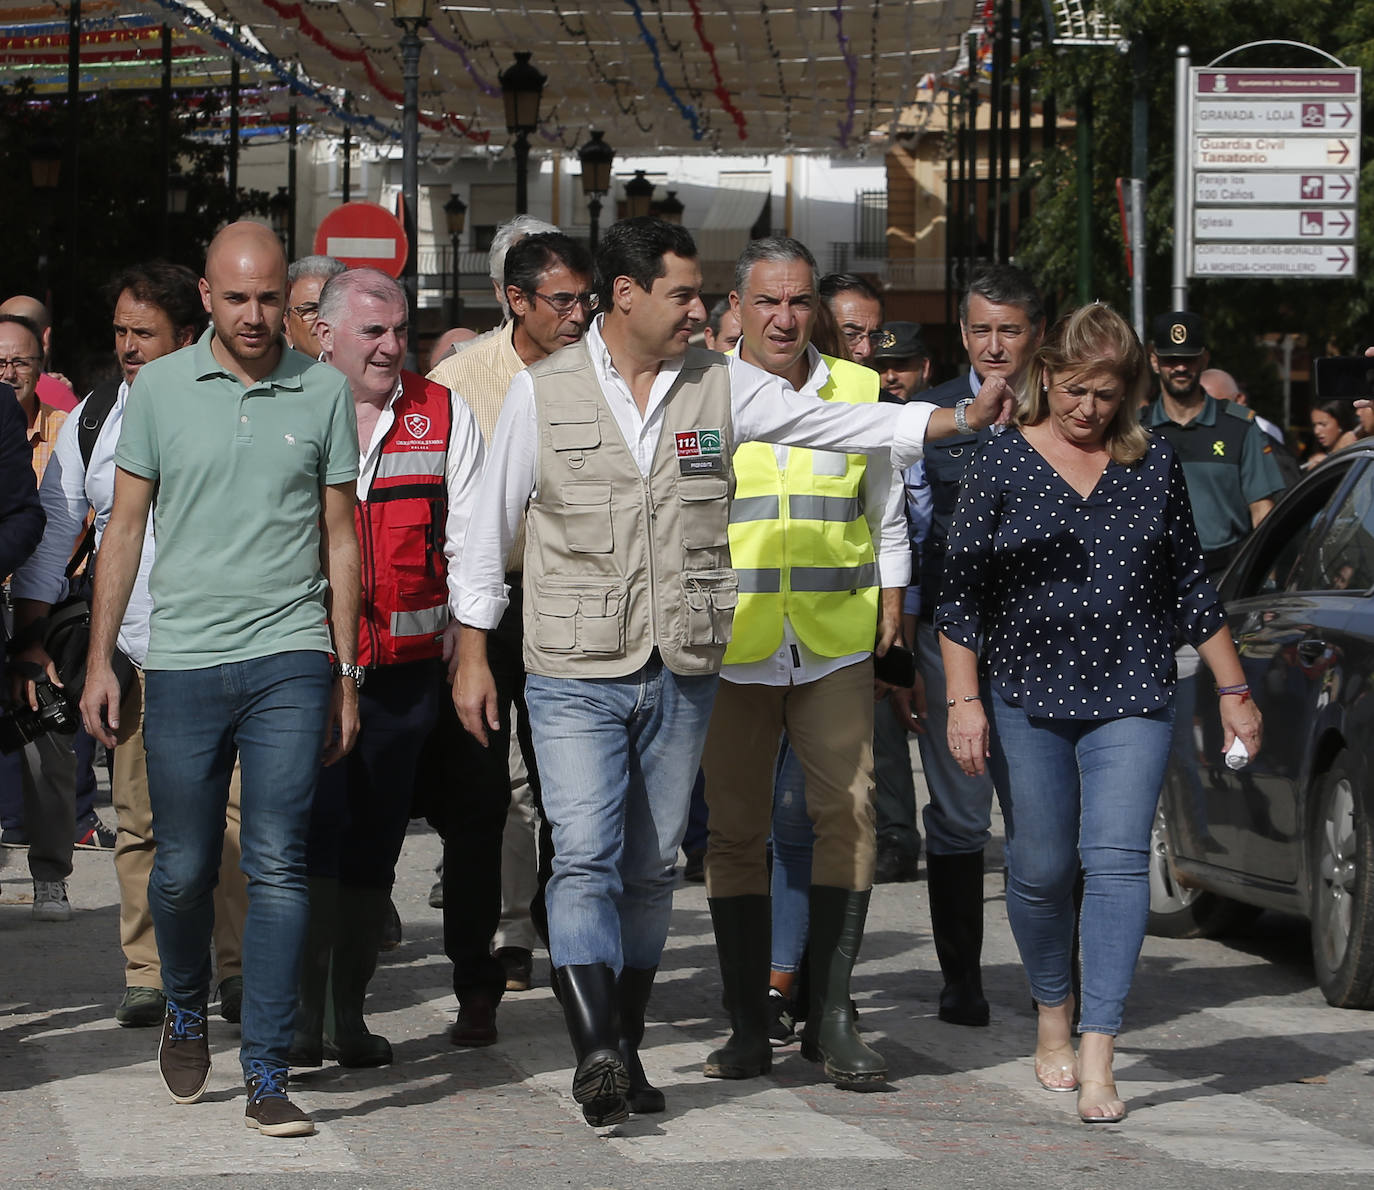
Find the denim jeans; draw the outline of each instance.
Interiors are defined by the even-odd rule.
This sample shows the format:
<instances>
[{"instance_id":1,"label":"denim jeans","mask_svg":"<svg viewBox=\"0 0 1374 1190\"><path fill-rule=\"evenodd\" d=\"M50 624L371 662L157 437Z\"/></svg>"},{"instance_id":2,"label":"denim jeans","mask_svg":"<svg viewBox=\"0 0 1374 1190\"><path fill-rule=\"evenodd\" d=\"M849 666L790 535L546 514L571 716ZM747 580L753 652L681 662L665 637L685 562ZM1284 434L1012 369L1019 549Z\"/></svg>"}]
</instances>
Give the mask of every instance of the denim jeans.
<instances>
[{"instance_id":1,"label":"denim jeans","mask_svg":"<svg viewBox=\"0 0 1374 1190\"><path fill-rule=\"evenodd\" d=\"M248 881L249 899L243 934L244 995L240 1058L246 1076L253 1060L284 1067L292 1039L301 951L307 925L306 848L311 809L327 727L332 684L328 657L322 652L297 651L205 668L146 672L145 733L150 798L157 846L148 892L162 967L163 988L170 1001L202 1011L209 996L212 893L218 879L230 779L236 753L241 765L241 864Z\"/></svg>"},{"instance_id":2,"label":"denim jeans","mask_svg":"<svg viewBox=\"0 0 1374 1190\"><path fill-rule=\"evenodd\" d=\"M807 940L814 831L807 807L803 767L784 736L779 755L775 780L771 832L773 864L771 878L772 920L772 947L771 970L795 974L799 971Z\"/></svg>"},{"instance_id":3,"label":"denim jeans","mask_svg":"<svg viewBox=\"0 0 1374 1190\"><path fill-rule=\"evenodd\" d=\"M718 680L716 675L683 677L669 671L655 654L640 671L617 679L573 679L528 675L525 695L543 782L544 811L553 828L554 860L547 895L551 958L555 967L602 963L614 969L657 967L668 932L677 855L687 824L690 795L700 759Z\"/></svg>"},{"instance_id":4,"label":"denim jeans","mask_svg":"<svg viewBox=\"0 0 1374 1190\"><path fill-rule=\"evenodd\" d=\"M1145 933L1149 909L1148 854L1151 826L1169 754L1173 707L1108 721L1051 720L1031 717L996 694L985 693L985 705L991 706L991 768L1003 811L1006 836L1008 918L1036 1001L1053 1007L1070 996L1075 883L1080 864L1085 875L1080 924L1082 987L1080 1031L1116 1035Z\"/></svg>"}]
</instances>

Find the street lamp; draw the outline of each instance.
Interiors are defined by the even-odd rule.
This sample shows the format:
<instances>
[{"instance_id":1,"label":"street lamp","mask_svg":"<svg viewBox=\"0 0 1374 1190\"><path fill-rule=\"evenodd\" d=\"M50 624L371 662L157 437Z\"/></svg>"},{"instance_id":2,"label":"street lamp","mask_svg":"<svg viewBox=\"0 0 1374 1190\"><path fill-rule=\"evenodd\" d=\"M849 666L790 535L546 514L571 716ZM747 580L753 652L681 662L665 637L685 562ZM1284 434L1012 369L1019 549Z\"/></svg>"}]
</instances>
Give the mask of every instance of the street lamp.
<instances>
[{"instance_id":1,"label":"street lamp","mask_svg":"<svg viewBox=\"0 0 1374 1190\"><path fill-rule=\"evenodd\" d=\"M453 260L453 294L450 327L459 325L461 305L460 292L460 242L465 226L467 207L455 190L443 208L451 241Z\"/></svg>"},{"instance_id":2,"label":"street lamp","mask_svg":"<svg viewBox=\"0 0 1374 1190\"><path fill-rule=\"evenodd\" d=\"M514 147L517 179L516 200L516 214L528 214L527 178L529 150L528 135L538 127L540 99L548 77L530 63L531 53L522 51L515 54L515 63L498 76L504 102L507 131L515 136Z\"/></svg>"},{"instance_id":3,"label":"street lamp","mask_svg":"<svg viewBox=\"0 0 1374 1190\"><path fill-rule=\"evenodd\" d=\"M667 193L667 197L656 204L657 208L655 213L664 221L675 225L681 225L685 208L684 204L676 196L676 191L671 189Z\"/></svg>"},{"instance_id":4,"label":"street lamp","mask_svg":"<svg viewBox=\"0 0 1374 1190\"><path fill-rule=\"evenodd\" d=\"M589 242L592 253L596 251L599 235L599 223L602 206L602 198L610 188L612 163L615 155L614 149L604 141L604 131L591 129L589 141L579 149L578 154L582 169L582 188L588 200L590 221Z\"/></svg>"},{"instance_id":5,"label":"street lamp","mask_svg":"<svg viewBox=\"0 0 1374 1190\"><path fill-rule=\"evenodd\" d=\"M167 181L167 211L169 215L177 215L184 214L187 210L189 202L189 187L185 176L179 173L171 173Z\"/></svg>"},{"instance_id":6,"label":"street lamp","mask_svg":"<svg viewBox=\"0 0 1374 1190\"><path fill-rule=\"evenodd\" d=\"M644 169L637 169L633 178L626 182L624 188L625 192L627 217L631 218L650 215L655 185L647 179Z\"/></svg>"},{"instance_id":7,"label":"street lamp","mask_svg":"<svg viewBox=\"0 0 1374 1190\"><path fill-rule=\"evenodd\" d=\"M59 142L50 138L42 138L31 142L29 152L32 187L38 191L53 191L58 187L63 157L63 148Z\"/></svg>"},{"instance_id":8,"label":"street lamp","mask_svg":"<svg viewBox=\"0 0 1374 1190\"><path fill-rule=\"evenodd\" d=\"M285 242L288 228L290 207L290 199L286 186L279 186L276 192L268 201L268 208L270 225L274 233Z\"/></svg>"},{"instance_id":9,"label":"street lamp","mask_svg":"<svg viewBox=\"0 0 1374 1190\"><path fill-rule=\"evenodd\" d=\"M428 0L391 0L394 24L403 28L401 43L404 85L403 103L402 182L405 228L409 243L403 278L411 318L418 318L417 243L418 237L418 109L419 63L421 44L417 30L428 22ZM419 336L412 334L409 338L405 366L412 371L416 366L415 346Z\"/></svg>"}]
</instances>

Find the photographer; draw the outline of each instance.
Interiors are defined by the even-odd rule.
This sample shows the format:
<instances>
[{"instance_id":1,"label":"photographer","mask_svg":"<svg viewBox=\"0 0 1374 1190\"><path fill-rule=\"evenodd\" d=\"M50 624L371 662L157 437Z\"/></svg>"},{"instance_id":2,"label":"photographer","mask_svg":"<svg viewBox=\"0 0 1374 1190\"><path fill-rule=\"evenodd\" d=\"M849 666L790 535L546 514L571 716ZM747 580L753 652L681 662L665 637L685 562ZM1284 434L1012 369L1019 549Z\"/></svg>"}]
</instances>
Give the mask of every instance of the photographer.
<instances>
[{"instance_id":1,"label":"photographer","mask_svg":"<svg viewBox=\"0 0 1374 1190\"><path fill-rule=\"evenodd\" d=\"M17 634L40 634L17 652L11 676L15 701L37 711L40 696L70 706L70 715L80 717L41 635L49 611L66 593L65 571L71 550L92 510L97 549L111 511L115 470L113 458L129 390L143 365L191 342L205 322L195 275L183 267L156 262L127 269L112 282L114 350L123 377L97 387L79 406L60 433L43 478L40 494L48 525L34 557L14 575ZM121 890L120 936L126 959L126 987L115 1018L123 1026L157 1026L164 1016L160 964L147 901L147 882L155 851L141 726L142 676L136 672L121 709L122 730L115 753L112 793L119 826L114 859ZM239 946L247 890L237 864L237 797L231 801L222 878L216 894L216 949L220 972L222 1013L237 1019ZM154 556L150 521L133 594L119 632L119 649L138 667L147 651L151 605L147 583Z\"/></svg>"}]
</instances>

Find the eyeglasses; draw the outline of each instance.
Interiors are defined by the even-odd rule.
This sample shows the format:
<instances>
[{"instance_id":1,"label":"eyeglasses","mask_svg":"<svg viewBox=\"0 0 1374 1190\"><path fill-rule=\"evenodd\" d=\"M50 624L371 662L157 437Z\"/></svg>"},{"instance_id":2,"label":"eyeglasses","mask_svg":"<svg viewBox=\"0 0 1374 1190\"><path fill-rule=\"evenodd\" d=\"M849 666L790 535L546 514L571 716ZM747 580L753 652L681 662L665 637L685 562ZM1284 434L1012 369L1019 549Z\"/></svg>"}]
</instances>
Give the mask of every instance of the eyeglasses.
<instances>
[{"instance_id":1,"label":"eyeglasses","mask_svg":"<svg viewBox=\"0 0 1374 1190\"><path fill-rule=\"evenodd\" d=\"M296 315L302 322L311 323L317 319L319 311L318 302L306 302L288 308L290 312Z\"/></svg>"},{"instance_id":2,"label":"eyeglasses","mask_svg":"<svg viewBox=\"0 0 1374 1190\"><path fill-rule=\"evenodd\" d=\"M595 293L572 294L568 293L544 294L535 290L525 291L533 297L545 300L559 317L567 317L572 311L575 305L580 305L590 313L599 306L599 295Z\"/></svg>"},{"instance_id":3,"label":"eyeglasses","mask_svg":"<svg viewBox=\"0 0 1374 1190\"><path fill-rule=\"evenodd\" d=\"M41 360L42 356L17 356L0 360L0 373L13 370L17 373L25 373L33 371L36 364Z\"/></svg>"},{"instance_id":4,"label":"eyeglasses","mask_svg":"<svg viewBox=\"0 0 1374 1190\"><path fill-rule=\"evenodd\" d=\"M876 330L868 331L850 324L843 324L841 328L841 333L849 345L853 346L867 338L875 342L884 332Z\"/></svg>"}]
</instances>

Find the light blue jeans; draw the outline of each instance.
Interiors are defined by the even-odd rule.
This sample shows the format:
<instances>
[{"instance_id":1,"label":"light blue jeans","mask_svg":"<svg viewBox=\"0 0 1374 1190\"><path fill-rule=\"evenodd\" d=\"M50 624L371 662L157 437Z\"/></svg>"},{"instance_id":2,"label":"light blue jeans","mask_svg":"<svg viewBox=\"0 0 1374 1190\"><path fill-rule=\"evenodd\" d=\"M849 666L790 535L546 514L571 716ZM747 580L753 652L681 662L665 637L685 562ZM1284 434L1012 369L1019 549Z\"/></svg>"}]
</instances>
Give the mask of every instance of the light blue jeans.
<instances>
[{"instance_id":1,"label":"light blue jeans","mask_svg":"<svg viewBox=\"0 0 1374 1190\"><path fill-rule=\"evenodd\" d=\"M213 890L218 880L230 780L236 753L241 764L241 864L248 881L248 906L243 933L244 995L240 1058L246 1077L254 1060L285 1067L293 1034L300 960L308 919L306 849L311 810L328 723L332 683L328 656L323 652L294 651L210 668L146 671L144 733L156 852L148 889L166 996L179 1006L203 1011L209 995L211 934L214 920Z\"/></svg>"},{"instance_id":2,"label":"light blue jeans","mask_svg":"<svg viewBox=\"0 0 1374 1190\"><path fill-rule=\"evenodd\" d=\"M574 679L527 675L526 694L535 752L539 759L545 813L554 834L553 873L546 892L553 967L602 963L614 969L657 967L669 930L677 853L686 829L691 791L703 748L718 676L675 676L655 655L644 668L624 678Z\"/></svg>"},{"instance_id":3,"label":"light blue jeans","mask_svg":"<svg viewBox=\"0 0 1374 1190\"><path fill-rule=\"evenodd\" d=\"M1080 925L1082 980L1079 1030L1114 1035L1120 1030L1124 1006L1145 933L1149 909L1148 854L1151 826L1169 755L1173 708L1106 721L1054 720L1028 717L1020 708L985 690L985 704L991 708L991 770L1002 808L1006 834L1007 914L1036 1001L1047 1006L1062 1004L1071 993L1071 953L1074 922L1073 888L1081 864L1085 880Z\"/></svg>"},{"instance_id":4,"label":"light blue jeans","mask_svg":"<svg viewBox=\"0 0 1374 1190\"><path fill-rule=\"evenodd\" d=\"M770 886L772 906L772 971L798 973L807 942L814 829L807 810L804 769L784 734L775 777L771 835L773 861Z\"/></svg>"}]
</instances>

